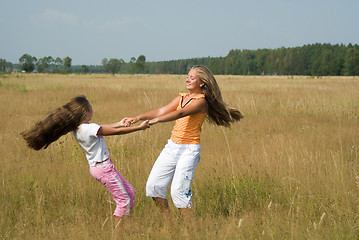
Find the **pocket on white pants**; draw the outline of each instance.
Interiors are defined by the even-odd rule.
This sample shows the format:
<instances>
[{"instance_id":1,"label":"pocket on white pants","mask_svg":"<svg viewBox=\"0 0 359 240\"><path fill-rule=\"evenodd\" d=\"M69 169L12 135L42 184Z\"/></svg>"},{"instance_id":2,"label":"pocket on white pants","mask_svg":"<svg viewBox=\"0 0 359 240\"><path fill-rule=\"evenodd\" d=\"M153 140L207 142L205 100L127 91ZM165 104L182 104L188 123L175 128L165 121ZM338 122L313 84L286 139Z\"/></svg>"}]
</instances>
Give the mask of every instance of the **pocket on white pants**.
<instances>
[{"instance_id":1,"label":"pocket on white pants","mask_svg":"<svg viewBox=\"0 0 359 240\"><path fill-rule=\"evenodd\" d=\"M192 171L186 171L183 175L183 179L182 190L181 188L182 193L186 194L187 195L191 195L191 191L190 189L191 183L193 179L193 175L194 175Z\"/></svg>"}]
</instances>

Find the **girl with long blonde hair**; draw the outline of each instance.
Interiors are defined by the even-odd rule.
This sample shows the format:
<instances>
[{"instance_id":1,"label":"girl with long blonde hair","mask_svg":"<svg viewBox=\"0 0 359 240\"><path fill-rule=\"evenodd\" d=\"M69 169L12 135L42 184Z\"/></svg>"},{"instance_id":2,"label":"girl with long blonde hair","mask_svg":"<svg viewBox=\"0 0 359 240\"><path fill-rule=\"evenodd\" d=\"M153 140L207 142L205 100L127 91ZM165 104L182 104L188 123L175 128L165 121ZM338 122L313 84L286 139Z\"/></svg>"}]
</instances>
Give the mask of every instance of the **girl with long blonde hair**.
<instances>
[{"instance_id":1,"label":"girl with long blonde hair","mask_svg":"<svg viewBox=\"0 0 359 240\"><path fill-rule=\"evenodd\" d=\"M169 215L169 208L167 198L167 189L171 181L171 195L174 205L183 213L193 205L191 199L192 193L190 187L194 174L195 169L200 159L200 138L201 126L207 115L209 122L218 125L228 127L234 122L238 121L245 116L237 109L230 107L223 101L220 89L215 78L208 68L204 66L198 65L191 68L186 79L186 87L189 93L181 93L168 104L162 107L128 119L127 122L134 123L140 120L148 120L151 125L156 124L161 122L176 121L171 137L155 162L147 181L146 188L146 195L153 198L156 204L162 212L166 219Z\"/></svg>"}]
</instances>

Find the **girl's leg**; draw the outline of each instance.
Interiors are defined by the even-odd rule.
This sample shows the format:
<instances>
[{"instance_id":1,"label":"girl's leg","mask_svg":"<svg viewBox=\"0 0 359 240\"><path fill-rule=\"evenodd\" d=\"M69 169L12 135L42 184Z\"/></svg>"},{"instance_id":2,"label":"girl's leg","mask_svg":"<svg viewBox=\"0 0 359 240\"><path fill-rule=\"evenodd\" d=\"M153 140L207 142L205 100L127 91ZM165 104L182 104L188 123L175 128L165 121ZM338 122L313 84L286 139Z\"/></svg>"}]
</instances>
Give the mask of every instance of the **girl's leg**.
<instances>
[{"instance_id":1,"label":"girl's leg","mask_svg":"<svg viewBox=\"0 0 359 240\"><path fill-rule=\"evenodd\" d=\"M159 208L163 218L164 222L164 227L167 229L172 227L173 225L172 221L169 207L167 199L157 197L153 197L153 199L155 203L155 205Z\"/></svg>"},{"instance_id":2,"label":"girl's leg","mask_svg":"<svg viewBox=\"0 0 359 240\"><path fill-rule=\"evenodd\" d=\"M155 203L159 208L166 219L169 215L169 210L167 198L167 189L173 178L174 173L176 165L176 160L173 156L173 153L171 145L174 144L169 142L162 151L155 163L148 178L146 185L146 196L152 197Z\"/></svg>"},{"instance_id":3,"label":"girl's leg","mask_svg":"<svg viewBox=\"0 0 359 240\"><path fill-rule=\"evenodd\" d=\"M153 199L155 203L156 206L160 209L162 214L164 215L162 216L168 217L169 215L169 209L168 200L163 198L155 197L153 197Z\"/></svg>"},{"instance_id":4,"label":"girl's leg","mask_svg":"<svg viewBox=\"0 0 359 240\"><path fill-rule=\"evenodd\" d=\"M178 161L174 177L172 183L171 190L171 194L174 205L179 209L182 219L182 223L185 226L186 230L185 234L190 236L193 231L193 224L195 224L193 217L192 206L192 193L190 188L193 178L195 169L200 159L200 147L196 148L196 145L194 145L192 150L192 147L183 151Z\"/></svg>"},{"instance_id":5,"label":"girl's leg","mask_svg":"<svg viewBox=\"0 0 359 240\"><path fill-rule=\"evenodd\" d=\"M171 194L173 202L176 207L180 209L185 208L191 208L192 204L192 193L190 188L193 178L196 167L200 159L200 145L191 144L194 145L187 148L182 151L178 161L172 183L171 188Z\"/></svg>"},{"instance_id":6,"label":"girl's leg","mask_svg":"<svg viewBox=\"0 0 359 240\"><path fill-rule=\"evenodd\" d=\"M112 196L117 206L114 213L114 216L119 217L124 217L130 213L130 209L134 206L135 202L135 193L134 189L130 183L115 169L112 163L107 165L98 167L93 167L89 169L94 178L96 179L106 186L107 189Z\"/></svg>"},{"instance_id":7,"label":"girl's leg","mask_svg":"<svg viewBox=\"0 0 359 240\"><path fill-rule=\"evenodd\" d=\"M146 196L154 198L158 198L167 199L167 190L169 185L172 180L174 173L176 165L176 159L174 159L170 144L167 144L160 154L153 166L147 181L146 186Z\"/></svg>"},{"instance_id":8,"label":"girl's leg","mask_svg":"<svg viewBox=\"0 0 359 240\"><path fill-rule=\"evenodd\" d=\"M117 206L114 213L115 216L124 217L130 214L130 210L134 207L135 203L135 191L132 185L114 168L113 168L110 175L108 182L106 182L106 187L111 194Z\"/></svg>"}]
</instances>

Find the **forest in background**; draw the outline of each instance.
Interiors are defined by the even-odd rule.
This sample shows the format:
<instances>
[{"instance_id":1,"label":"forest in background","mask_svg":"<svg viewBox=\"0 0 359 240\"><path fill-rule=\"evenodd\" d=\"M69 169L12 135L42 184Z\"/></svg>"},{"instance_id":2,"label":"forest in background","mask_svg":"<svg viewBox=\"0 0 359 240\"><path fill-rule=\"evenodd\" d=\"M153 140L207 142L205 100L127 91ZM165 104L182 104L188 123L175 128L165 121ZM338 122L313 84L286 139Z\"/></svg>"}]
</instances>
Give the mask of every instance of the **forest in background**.
<instances>
[{"instance_id":1,"label":"forest in background","mask_svg":"<svg viewBox=\"0 0 359 240\"><path fill-rule=\"evenodd\" d=\"M244 50L231 50L226 57L210 58L212 57L159 62L147 63L146 68L146 72L151 73L159 73L182 74L186 73L189 67L198 64L203 64L208 66L214 74L237 75L299 75L322 76L354 76L359 75L359 44L351 45L312 44L300 47L272 49Z\"/></svg>"},{"instance_id":2,"label":"forest in background","mask_svg":"<svg viewBox=\"0 0 359 240\"><path fill-rule=\"evenodd\" d=\"M38 59L28 54L24 54L19 60L19 64L13 64L8 62L4 59L0 59L0 72L10 72L15 71L53 73L101 73L124 74L186 74L189 68L195 65L200 64L208 66L214 74L221 75L297 75L320 76L359 76L359 44L335 44L337 45L316 43L298 47L271 49L245 50L235 49L230 51L226 57L208 57L152 62L146 62L146 57L141 54L138 58L132 57L130 61L126 62L121 58L102 59L102 65L71 65L71 59L69 56L62 59L49 56Z\"/></svg>"}]
</instances>

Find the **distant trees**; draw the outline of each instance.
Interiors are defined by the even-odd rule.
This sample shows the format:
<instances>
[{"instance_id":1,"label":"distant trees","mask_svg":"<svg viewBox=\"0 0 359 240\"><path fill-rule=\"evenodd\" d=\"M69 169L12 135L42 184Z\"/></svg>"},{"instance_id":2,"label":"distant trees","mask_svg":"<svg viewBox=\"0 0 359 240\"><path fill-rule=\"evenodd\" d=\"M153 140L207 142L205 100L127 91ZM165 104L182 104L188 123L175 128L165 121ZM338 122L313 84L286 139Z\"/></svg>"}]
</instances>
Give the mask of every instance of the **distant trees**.
<instances>
[{"instance_id":1,"label":"distant trees","mask_svg":"<svg viewBox=\"0 0 359 240\"><path fill-rule=\"evenodd\" d=\"M358 45L352 46L351 44L347 47L349 48L347 52L346 52L344 64L344 75L352 76L356 75L355 76L359 75L359 49Z\"/></svg>"},{"instance_id":2,"label":"distant trees","mask_svg":"<svg viewBox=\"0 0 359 240\"><path fill-rule=\"evenodd\" d=\"M63 66L63 60L61 58L57 57L54 62L56 67L58 68L62 66Z\"/></svg>"},{"instance_id":3,"label":"distant trees","mask_svg":"<svg viewBox=\"0 0 359 240\"><path fill-rule=\"evenodd\" d=\"M108 58L104 58L102 61L102 64L105 70L106 71L113 74L113 75L119 72L121 68L121 66L125 63L123 59L120 59L112 58L109 60L106 59Z\"/></svg>"},{"instance_id":4,"label":"distant trees","mask_svg":"<svg viewBox=\"0 0 359 240\"><path fill-rule=\"evenodd\" d=\"M144 73L145 67L146 57L144 55L140 55L137 59L134 57L132 57L129 64L130 70L132 73L136 73L136 74L140 73Z\"/></svg>"},{"instance_id":5,"label":"distant trees","mask_svg":"<svg viewBox=\"0 0 359 240\"><path fill-rule=\"evenodd\" d=\"M58 57L55 59L54 58L50 56L44 57L38 59L28 54L24 54L19 60L21 70L27 72L27 73L32 72L36 69L38 73L67 73L71 72L71 65L72 59L68 56L63 59L62 59Z\"/></svg>"},{"instance_id":6,"label":"distant trees","mask_svg":"<svg viewBox=\"0 0 359 240\"><path fill-rule=\"evenodd\" d=\"M102 65L106 72L108 72L114 74L121 72L124 73L144 73L145 67L146 58L144 55L140 55L137 59L134 57L131 58L129 63L124 63L126 62L122 59L111 58L109 61L106 57L102 61Z\"/></svg>"},{"instance_id":7,"label":"distant trees","mask_svg":"<svg viewBox=\"0 0 359 240\"><path fill-rule=\"evenodd\" d=\"M65 73L69 73L71 69L72 58L71 60L71 58L67 56L67 58L66 56L63 60L63 64L65 72Z\"/></svg>"},{"instance_id":8,"label":"distant trees","mask_svg":"<svg viewBox=\"0 0 359 240\"><path fill-rule=\"evenodd\" d=\"M13 66L12 63L8 62L4 59L0 58L0 72L6 72L11 71Z\"/></svg>"},{"instance_id":9,"label":"distant trees","mask_svg":"<svg viewBox=\"0 0 359 240\"><path fill-rule=\"evenodd\" d=\"M245 50L235 49L230 51L226 57L209 57L153 62L146 62L146 56L140 55L137 59L133 56L127 64L123 59L110 58L112 59L103 58L102 65L87 66L85 65L72 66L72 60L69 56L62 59L49 56L38 59L28 54L24 54L20 59L20 67L15 64L8 63L5 59L0 59L0 71L11 71L12 67L28 72L32 72L36 68L38 72L63 73L77 72L78 73L100 73L107 72L113 74L119 73L170 74L186 74L191 66L200 64L208 66L214 74L243 75L287 75L332 76L359 76L359 45L355 44L342 45L321 44L317 43L299 47L271 49Z\"/></svg>"},{"instance_id":10,"label":"distant trees","mask_svg":"<svg viewBox=\"0 0 359 240\"><path fill-rule=\"evenodd\" d=\"M90 70L88 66L84 65L82 65L81 68L82 72L85 73L89 73Z\"/></svg>"},{"instance_id":11,"label":"distant trees","mask_svg":"<svg viewBox=\"0 0 359 240\"><path fill-rule=\"evenodd\" d=\"M146 57L144 55L140 55L137 59L135 63L134 62L134 67L135 73L143 73L145 68Z\"/></svg>"},{"instance_id":12,"label":"distant trees","mask_svg":"<svg viewBox=\"0 0 359 240\"><path fill-rule=\"evenodd\" d=\"M19 58L19 61L21 65L21 70L22 70L28 73L34 71L36 62L37 61L36 57L34 57L28 54L24 54L23 56Z\"/></svg>"},{"instance_id":13,"label":"distant trees","mask_svg":"<svg viewBox=\"0 0 359 240\"><path fill-rule=\"evenodd\" d=\"M359 45L343 45L318 44L305 45L301 47L270 49L246 50L231 50L226 57L214 58L199 58L148 63L146 64L148 73L158 73L185 74L188 70L188 68L199 63L208 66L214 74L247 75L288 75L333 76L359 76Z\"/></svg>"},{"instance_id":14,"label":"distant trees","mask_svg":"<svg viewBox=\"0 0 359 240\"><path fill-rule=\"evenodd\" d=\"M51 66L54 64L54 59L50 56L46 57L45 57L38 59L37 64L37 70L40 74L41 73L45 71Z\"/></svg>"}]
</instances>

